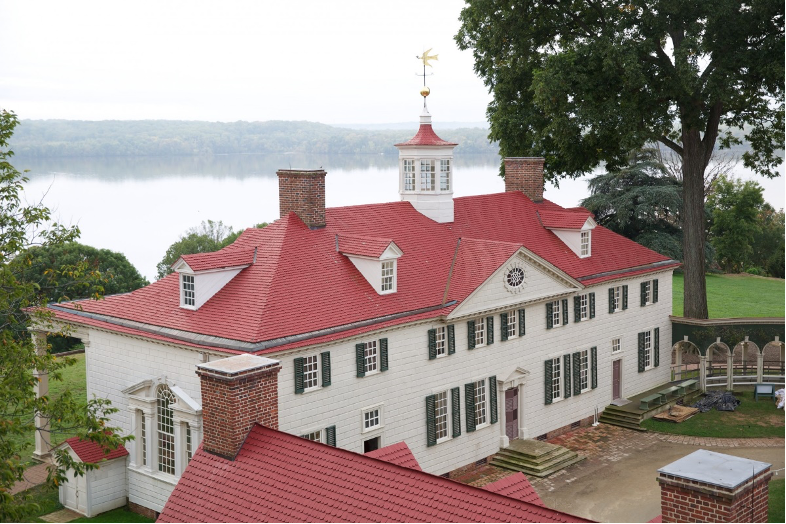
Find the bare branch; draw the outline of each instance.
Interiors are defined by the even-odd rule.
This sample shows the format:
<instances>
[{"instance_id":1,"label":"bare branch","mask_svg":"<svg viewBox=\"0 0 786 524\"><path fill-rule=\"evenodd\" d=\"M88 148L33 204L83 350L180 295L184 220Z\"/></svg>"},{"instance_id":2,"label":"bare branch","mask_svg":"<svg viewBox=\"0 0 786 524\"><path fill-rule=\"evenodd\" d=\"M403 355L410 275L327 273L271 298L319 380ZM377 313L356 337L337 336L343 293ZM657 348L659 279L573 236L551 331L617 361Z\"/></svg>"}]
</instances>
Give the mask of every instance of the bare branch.
<instances>
[{"instance_id":1,"label":"bare branch","mask_svg":"<svg viewBox=\"0 0 786 524\"><path fill-rule=\"evenodd\" d=\"M679 145L665 136L666 135L662 135L658 140L665 145L671 149L681 157L683 156L683 148Z\"/></svg>"}]
</instances>

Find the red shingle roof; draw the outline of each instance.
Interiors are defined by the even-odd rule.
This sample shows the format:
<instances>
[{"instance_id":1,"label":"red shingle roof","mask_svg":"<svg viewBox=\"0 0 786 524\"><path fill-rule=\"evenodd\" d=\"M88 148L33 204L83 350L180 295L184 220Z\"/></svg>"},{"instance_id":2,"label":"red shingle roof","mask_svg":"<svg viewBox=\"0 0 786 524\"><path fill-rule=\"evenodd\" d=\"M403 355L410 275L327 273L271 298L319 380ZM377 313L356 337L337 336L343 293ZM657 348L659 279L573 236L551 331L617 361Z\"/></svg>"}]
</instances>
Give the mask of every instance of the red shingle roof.
<instances>
[{"instance_id":1,"label":"red shingle roof","mask_svg":"<svg viewBox=\"0 0 786 524\"><path fill-rule=\"evenodd\" d=\"M235 460L230 461L208 453L200 446L168 500L159 518L159 522L480 522L589 522L584 519L374 458L292 436L257 424L252 428Z\"/></svg>"},{"instance_id":2,"label":"red shingle roof","mask_svg":"<svg viewBox=\"0 0 786 524\"><path fill-rule=\"evenodd\" d=\"M524 474L520 472L514 474L484 486L483 489L496 493L541 506L545 507L545 505Z\"/></svg>"},{"instance_id":3,"label":"red shingle roof","mask_svg":"<svg viewBox=\"0 0 786 524\"><path fill-rule=\"evenodd\" d=\"M406 142L395 144L396 147L403 146L455 146L459 144L445 141L436 135L431 124L427 124L421 123L418 131L415 136Z\"/></svg>"},{"instance_id":4,"label":"red shingle roof","mask_svg":"<svg viewBox=\"0 0 786 524\"><path fill-rule=\"evenodd\" d=\"M229 246L216 252L182 255L178 260L183 259L194 272L200 271L249 265L253 262L255 249L239 249Z\"/></svg>"},{"instance_id":5,"label":"red shingle roof","mask_svg":"<svg viewBox=\"0 0 786 524\"><path fill-rule=\"evenodd\" d=\"M345 254L365 256L377 258L380 257L390 244L394 241L389 238L370 237L355 235L338 235L338 251Z\"/></svg>"},{"instance_id":6,"label":"red shingle roof","mask_svg":"<svg viewBox=\"0 0 786 524\"><path fill-rule=\"evenodd\" d=\"M365 455L374 458L402 466L420 471L422 470L413 454L404 441L366 453Z\"/></svg>"},{"instance_id":7,"label":"red shingle roof","mask_svg":"<svg viewBox=\"0 0 786 524\"><path fill-rule=\"evenodd\" d=\"M581 211L565 211L539 211L541 221L544 227L552 229L581 229L591 215L587 210Z\"/></svg>"},{"instance_id":8,"label":"red shingle roof","mask_svg":"<svg viewBox=\"0 0 786 524\"><path fill-rule=\"evenodd\" d=\"M129 455L128 451L121 445L116 450L109 450L92 441L83 441L76 437L72 437L65 441L72 449L82 462L89 463L96 463L105 459L110 460Z\"/></svg>"}]
</instances>

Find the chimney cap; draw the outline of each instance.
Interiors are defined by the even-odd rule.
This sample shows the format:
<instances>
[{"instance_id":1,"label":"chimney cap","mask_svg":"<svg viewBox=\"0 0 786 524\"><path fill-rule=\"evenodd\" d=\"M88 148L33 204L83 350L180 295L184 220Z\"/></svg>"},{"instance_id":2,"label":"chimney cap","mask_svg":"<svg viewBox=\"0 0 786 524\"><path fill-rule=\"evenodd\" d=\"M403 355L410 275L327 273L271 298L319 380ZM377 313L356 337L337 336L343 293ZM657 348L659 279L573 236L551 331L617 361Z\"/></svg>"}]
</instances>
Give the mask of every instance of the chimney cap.
<instances>
[{"instance_id":1,"label":"chimney cap","mask_svg":"<svg viewBox=\"0 0 786 524\"><path fill-rule=\"evenodd\" d=\"M244 354L222 359L212 362L201 364L197 366L199 371L208 372L229 377L240 375L253 371L276 366L280 364L278 360L248 354Z\"/></svg>"},{"instance_id":2,"label":"chimney cap","mask_svg":"<svg viewBox=\"0 0 786 524\"><path fill-rule=\"evenodd\" d=\"M657 470L659 473L673 476L726 488L735 488L752 477L771 467L771 464L763 462L700 449Z\"/></svg>"}]
</instances>

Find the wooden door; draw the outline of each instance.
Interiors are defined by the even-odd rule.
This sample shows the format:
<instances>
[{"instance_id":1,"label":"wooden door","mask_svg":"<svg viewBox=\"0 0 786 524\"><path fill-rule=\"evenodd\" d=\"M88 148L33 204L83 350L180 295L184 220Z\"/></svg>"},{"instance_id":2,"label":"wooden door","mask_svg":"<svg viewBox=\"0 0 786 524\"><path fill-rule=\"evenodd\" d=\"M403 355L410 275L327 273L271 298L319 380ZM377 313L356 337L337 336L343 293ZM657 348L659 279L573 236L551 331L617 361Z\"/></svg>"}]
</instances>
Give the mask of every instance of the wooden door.
<instances>
[{"instance_id":1,"label":"wooden door","mask_svg":"<svg viewBox=\"0 0 786 524\"><path fill-rule=\"evenodd\" d=\"M614 360L613 363L613 400L619 399L622 395L621 390L621 360Z\"/></svg>"},{"instance_id":2,"label":"wooden door","mask_svg":"<svg viewBox=\"0 0 786 524\"><path fill-rule=\"evenodd\" d=\"M519 438L518 409L519 402L518 395L518 386L505 391L505 396L506 434L511 440Z\"/></svg>"}]
</instances>

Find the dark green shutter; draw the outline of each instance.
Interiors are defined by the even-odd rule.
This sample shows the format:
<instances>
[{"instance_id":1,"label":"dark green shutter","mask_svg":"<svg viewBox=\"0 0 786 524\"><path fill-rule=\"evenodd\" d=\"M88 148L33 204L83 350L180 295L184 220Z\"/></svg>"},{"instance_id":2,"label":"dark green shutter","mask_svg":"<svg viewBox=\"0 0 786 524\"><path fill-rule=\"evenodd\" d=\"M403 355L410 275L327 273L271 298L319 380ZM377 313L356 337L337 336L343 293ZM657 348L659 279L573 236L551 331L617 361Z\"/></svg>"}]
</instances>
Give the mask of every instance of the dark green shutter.
<instances>
[{"instance_id":1,"label":"dark green shutter","mask_svg":"<svg viewBox=\"0 0 786 524\"><path fill-rule=\"evenodd\" d=\"M427 432L427 446L429 447L436 444L436 433L435 410L435 395L430 395L426 397L426 410Z\"/></svg>"},{"instance_id":2,"label":"dark green shutter","mask_svg":"<svg viewBox=\"0 0 786 524\"><path fill-rule=\"evenodd\" d=\"M589 317L590 319L595 318L595 293L593 292L589 294Z\"/></svg>"},{"instance_id":3,"label":"dark green shutter","mask_svg":"<svg viewBox=\"0 0 786 524\"><path fill-rule=\"evenodd\" d=\"M640 287L640 304L642 307L646 305L646 286L648 282L641 282Z\"/></svg>"},{"instance_id":4,"label":"dark green shutter","mask_svg":"<svg viewBox=\"0 0 786 524\"><path fill-rule=\"evenodd\" d=\"M638 372L643 372L645 369L645 333L641 331L638 335Z\"/></svg>"},{"instance_id":5,"label":"dark green shutter","mask_svg":"<svg viewBox=\"0 0 786 524\"><path fill-rule=\"evenodd\" d=\"M574 305L574 322L577 323L581 321L580 300L580 296L574 296L574 301L573 299Z\"/></svg>"},{"instance_id":6,"label":"dark green shutter","mask_svg":"<svg viewBox=\"0 0 786 524\"><path fill-rule=\"evenodd\" d=\"M598 384L597 381L597 347L592 347L590 351L591 351L591 388L596 389Z\"/></svg>"},{"instance_id":7,"label":"dark green shutter","mask_svg":"<svg viewBox=\"0 0 786 524\"><path fill-rule=\"evenodd\" d=\"M437 355L436 340L436 329L429 329L428 332L428 356L429 360L436 359Z\"/></svg>"},{"instance_id":8,"label":"dark green shutter","mask_svg":"<svg viewBox=\"0 0 786 524\"><path fill-rule=\"evenodd\" d=\"M569 323L568 304L568 300L563 298L562 303L562 313L563 325L567 325Z\"/></svg>"},{"instance_id":9,"label":"dark green shutter","mask_svg":"<svg viewBox=\"0 0 786 524\"><path fill-rule=\"evenodd\" d=\"M336 425L325 428L326 436L326 443L331 446L336 447Z\"/></svg>"},{"instance_id":10,"label":"dark green shutter","mask_svg":"<svg viewBox=\"0 0 786 524\"><path fill-rule=\"evenodd\" d=\"M553 302L549 301L551 302L546 303L546 328L548 329L552 329L553 327Z\"/></svg>"},{"instance_id":11,"label":"dark green shutter","mask_svg":"<svg viewBox=\"0 0 786 524\"><path fill-rule=\"evenodd\" d=\"M519 336L524 336L525 334L525 310L523 309L519 309L518 312L518 320L519 320L518 324Z\"/></svg>"},{"instance_id":12,"label":"dark green shutter","mask_svg":"<svg viewBox=\"0 0 786 524\"><path fill-rule=\"evenodd\" d=\"M553 391L552 387L553 373L553 364L552 359L545 360L545 404L548 405L553 402Z\"/></svg>"},{"instance_id":13,"label":"dark green shutter","mask_svg":"<svg viewBox=\"0 0 786 524\"><path fill-rule=\"evenodd\" d=\"M356 343L356 361L357 371L356 376L360 378L365 376L365 361L364 357L365 343Z\"/></svg>"},{"instance_id":14,"label":"dark green shutter","mask_svg":"<svg viewBox=\"0 0 786 524\"><path fill-rule=\"evenodd\" d=\"M608 310L609 314L613 314L614 312L614 303L615 287L614 289L613 287L608 289L609 295L609 303Z\"/></svg>"},{"instance_id":15,"label":"dark green shutter","mask_svg":"<svg viewBox=\"0 0 786 524\"><path fill-rule=\"evenodd\" d=\"M625 310L628 308L628 286L623 284L622 289L622 309Z\"/></svg>"},{"instance_id":16,"label":"dark green shutter","mask_svg":"<svg viewBox=\"0 0 786 524\"><path fill-rule=\"evenodd\" d=\"M568 398L571 397L571 358L570 354L563 355L563 357L564 393L564 398Z\"/></svg>"},{"instance_id":17,"label":"dark green shutter","mask_svg":"<svg viewBox=\"0 0 786 524\"><path fill-rule=\"evenodd\" d=\"M490 345L494 343L494 316L490 316L486 318L486 345Z\"/></svg>"},{"instance_id":18,"label":"dark green shutter","mask_svg":"<svg viewBox=\"0 0 786 524\"><path fill-rule=\"evenodd\" d=\"M475 432L475 383L467 383L465 386L465 396L466 418L466 429L468 433Z\"/></svg>"},{"instance_id":19,"label":"dark green shutter","mask_svg":"<svg viewBox=\"0 0 786 524\"><path fill-rule=\"evenodd\" d=\"M468 349L475 349L475 322L476 321L472 320L467 322L467 331Z\"/></svg>"},{"instance_id":20,"label":"dark green shutter","mask_svg":"<svg viewBox=\"0 0 786 524\"><path fill-rule=\"evenodd\" d=\"M323 352L320 354L321 360L321 369L322 387L326 387L331 385L331 369L330 352Z\"/></svg>"},{"instance_id":21,"label":"dark green shutter","mask_svg":"<svg viewBox=\"0 0 786 524\"><path fill-rule=\"evenodd\" d=\"M580 352L573 353L572 363L573 385L573 391L575 395L579 395L581 392L581 375L580 371L581 365L581 356Z\"/></svg>"},{"instance_id":22,"label":"dark green shutter","mask_svg":"<svg viewBox=\"0 0 786 524\"><path fill-rule=\"evenodd\" d=\"M652 303L657 303L658 301L658 280L653 278L652 283Z\"/></svg>"},{"instance_id":23,"label":"dark green shutter","mask_svg":"<svg viewBox=\"0 0 786 524\"><path fill-rule=\"evenodd\" d=\"M654 343L653 345L654 357L653 359L654 367L659 367L659 328L654 328Z\"/></svg>"},{"instance_id":24,"label":"dark green shutter","mask_svg":"<svg viewBox=\"0 0 786 524\"><path fill-rule=\"evenodd\" d=\"M497 391L496 376L493 376L488 379L490 406L491 415L490 420L490 424L494 424L498 422L498 412Z\"/></svg>"},{"instance_id":25,"label":"dark green shutter","mask_svg":"<svg viewBox=\"0 0 786 524\"><path fill-rule=\"evenodd\" d=\"M304 364L304 358L299 357L294 359L294 369L295 393L300 394L304 392L304 374L303 370Z\"/></svg>"},{"instance_id":26,"label":"dark green shutter","mask_svg":"<svg viewBox=\"0 0 786 524\"><path fill-rule=\"evenodd\" d=\"M508 313L500 313L501 335L501 341L507 341L509 336L508 329Z\"/></svg>"},{"instance_id":27,"label":"dark green shutter","mask_svg":"<svg viewBox=\"0 0 786 524\"><path fill-rule=\"evenodd\" d=\"M383 372L388 370L388 338L383 338L379 340L380 352L380 371Z\"/></svg>"},{"instance_id":28,"label":"dark green shutter","mask_svg":"<svg viewBox=\"0 0 786 524\"><path fill-rule=\"evenodd\" d=\"M447 334L448 354L455 354L455 334L454 325L447 325Z\"/></svg>"},{"instance_id":29,"label":"dark green shutter","mask_svg":"<svg viewBox=\"0 0 786 524\"><path fill-rule=\"evenodd\" d=\"M451 388L452 425L452 437L455 438L461 435L460 405L460 387Z\"/></svg>"}]
</instances>

